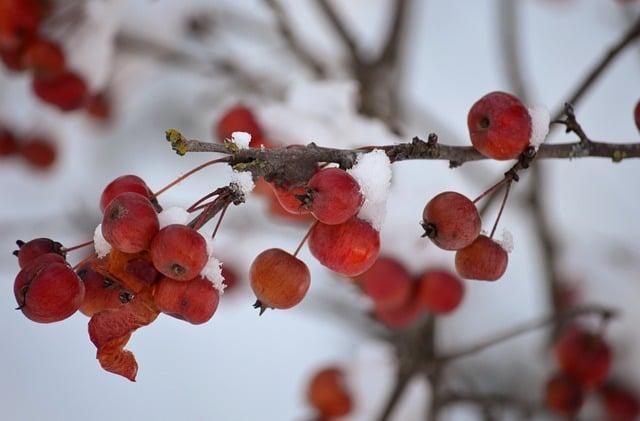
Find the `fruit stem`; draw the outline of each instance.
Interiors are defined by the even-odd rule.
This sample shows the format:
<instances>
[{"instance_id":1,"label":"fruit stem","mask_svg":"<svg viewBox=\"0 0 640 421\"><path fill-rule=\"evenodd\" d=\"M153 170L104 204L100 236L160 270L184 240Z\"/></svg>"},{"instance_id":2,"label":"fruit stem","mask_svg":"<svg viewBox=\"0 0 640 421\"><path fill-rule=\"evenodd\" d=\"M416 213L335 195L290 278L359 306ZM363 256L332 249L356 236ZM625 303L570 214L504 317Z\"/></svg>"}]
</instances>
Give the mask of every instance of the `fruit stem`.
<instances>
[{"instance_id":1,"label":"fruit stem","mask_svg":"<svg viewBox=\"0 0 640 421\"><path fill-rule=\"evenodd\" d=\"M87 242L86 242L78 245L66 248L63 248L62 247L61 252L66 253L85 247L93 244L95 242L92 240Z\"/></svg>"},{"instance_id":2,"label":"fruit stem","mask_svg":"<svg viewBox=\"0 0 640 421\"><path fill-rule=\"evenodd\" d=\"M307 240L311 233L318 223L317 219L310 227L309 229L297 247L294 253L293 254L294 257L297 257L298 254Z\"/></svg>"},{"instance_id":3,"label":"fruit stem","mask_svg":"<svg viewBox=\"0 0 640 421\"><path fill-rule=\"evenodd\" d=\"M501 186L510 179L506 177L505 177L481 194L475 199L473 201L474 205L476 203Z\"/></svg>"},{"instance_id":4,"label":"fruit stem","mask_svg":"<svg viewBox=\"0 0 640 421\"><path fill-rule=\"evenodd\" d=\"M228 162L228 157L221 158L208 161L196 167L184 174L174 180L153 194L156 197L173 187L185 179L189 177L195 173L211 165L224 162Z\"/></svg>"},{"instance_id":5,"label":"fruit stem","mask_svg":"<svg viewBox=\"0 0 640 421\"><path fill-rule=\"evenodd\" d=\"M220 227L225 214L230 204L230 202L228 202L224 207L221 212L220 216L213 232L211 238L214 239Z\"/></svg>"},{"instance_id":6,"label":"fruit stem","mask_svg":"<svg viewBox=\"0 0 640 421\"><path fill-rule=\"evenodd\" d=\"M506 186L506 190L502 201L500 209L490 235L491 240L492 239L494 235L498 225L500 219L506 204L509 194L510 188L512 184L512 180L510 179L509 179Z\"/></svg>"}]
</instances>

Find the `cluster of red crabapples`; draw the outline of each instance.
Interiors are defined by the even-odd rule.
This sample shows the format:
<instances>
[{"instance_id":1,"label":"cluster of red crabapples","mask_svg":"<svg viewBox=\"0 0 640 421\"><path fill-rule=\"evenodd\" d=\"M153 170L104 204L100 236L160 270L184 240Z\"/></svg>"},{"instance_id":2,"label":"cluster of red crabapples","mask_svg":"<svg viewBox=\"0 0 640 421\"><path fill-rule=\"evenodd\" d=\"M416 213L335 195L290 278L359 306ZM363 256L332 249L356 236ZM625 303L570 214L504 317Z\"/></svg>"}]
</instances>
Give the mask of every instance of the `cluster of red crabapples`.
<instances>
[{"instance_id":1,"label":"cluster of red crabapples","mask_svg":"<svg viewBox=\"0 0 640 421\"><path fill-rule=\"evenodd\" d=\"M458 273L462 278L491 281L499 279L506 271L508 260L506 247L494 240L493 236L505 205L512 182L517 180L517 173L512 169L503 179L473 200L457 192L448 191L438 194L427 203L423 211L422 224L425 231L424 236L429 237L435 245L442 249L456 251L455 266ZM467 123L472 144L484 156L497 160L526 159L530 160L535 152L530 143L532 136L532 118L528 110L517 97L503 92L493 92L484 96L473 105L468 114ZM503 202L490 235L481 234L481 218L475 203L502 186L506 187Z\"/></svg>"},{"instance_id":2,"label":"cluster of red crabapples","mask_svg":"<svg viewBox=\"0 0 640 421\"><path fill-rule=\"evenodd\" d=\"M136 328L151 324L161 312L193 324L201 324L209 321L217 309L221 285L214 285L209 266L212 258L207 241L195 228L188 225L170 223L161 228L158 213L161 209L154 195L143 180L136 176L127 175L114 179L102 192L100 203L103 219L94 241L67 249L50 239L40 238L26 242L18 241L19 250L15 251L21 270L15 279L14 292L18 307L29 320L41 323L57 322L68 318L78 310L91 318L88 326L90 338L97 348L97 358L104 369L134 380L137 372L137 364L133 354L123 349ZM100 256L92 254L72 268L66 261L66 253L93 244L99 253L101 248L107 247ZM219 269L219 262L214 259L214 272ZM98 237L107 244L98 244Z\"/></svg>"},{"instance_id":3,"label":"cluster of red crabapples","mask_svg":"<svg viewBox=\"0 0 640 421\"><path fill-rule=\"evenodd\" d=\"M554 354L559 370L551 376L546 385L545 396L546 405L551 411L566 417L576 417L589 395L595 394L599 397L608 419L618 421L634 421L640 416L640 401L635 393L626 386L618 382L606 379L609 375L613 357L613 353L610 347L604 339L601 332L594 332L578 325L574 325L567 328L554 344Z\"/></svg>"},{"instance_id":4,"label":"cluster of red crabapples","mask_svg":"<svg viewBox=\"0 0 640 421\"><path fill-rule=\"evenodd\" d=\"M105 121L109 115L109 107L107 99L103 94L90 95L85 79L67 67L65 54L61 45L42 34L41 28L46 19L53 13L51 1L43 0L0 0L0 58L7 69L16 72L29 71L32 77L31 87L34 94L41 100L56 107L61 111L68 112L83 108L92 116Z\"/></svg>"},{"instance_id":5,"label":"cluster of red crabapples","mask_svg":"<svg viewBox=\"0 0 640 421\"><path fill-rule=\"evenodd\" d=\"M0 127L0 159L14 157L22 158L32 168L42 170L50 168L55 161L57 153L55 144L43 137L39 136L27 136L21 137L5 127Z\"/></svg>"}]
</instances>

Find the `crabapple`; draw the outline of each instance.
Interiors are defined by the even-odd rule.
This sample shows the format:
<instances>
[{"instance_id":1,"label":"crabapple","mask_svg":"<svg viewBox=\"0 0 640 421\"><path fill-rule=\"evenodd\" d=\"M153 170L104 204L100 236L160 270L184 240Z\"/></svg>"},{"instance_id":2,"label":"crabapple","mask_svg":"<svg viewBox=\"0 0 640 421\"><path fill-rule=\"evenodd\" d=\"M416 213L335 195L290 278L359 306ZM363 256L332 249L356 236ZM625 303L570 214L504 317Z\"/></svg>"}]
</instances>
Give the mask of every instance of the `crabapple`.
<instances>
[{"instance_id":1,"label":"crabapple","mask_svg":"<svg viewBox=\"0 0 640 421\"><path fill-rule=\"evenodd\" d=\"M424 272L419 280L418 293L419 299L426 308L433 313L440 314L444 314L449 313L457 308L462 301L465 292L464 285L459 278L447 271L443 270L432 270Z\"/></svg>"},{"instance_id":2,"label":"crabapple","mask_svg":"<svg viewBox=\"0 0 640 421\"><path fill-rule=\"evenodd\" d=\"M98 94L93 94L87 97L85 104L85 109L90 116L94 118L103 122L109 120L112 112L111 108L111 104L108 96L104 93L96 93Z\"/></svg>"},{"instance_id":3,"label":"crabapple","mask_svg":"<svg viewBox=\"0 0 640 421\"><path fill-rule=\"evenodd\" d=\"M23 61L25 68L34 72L35 77L51 77L63 73L65 69L65 56L63 51L58 44L48 40L40 38L37 38L26 45L23 57Z\"/></svg>"},{"instance_id":4,"label":"crabapple","mask_svg":"<svg viewBox=\"0 0 640 421\"><path fill-rule=\"evenodd\" d=\"M250 268L250 279L251 287L257 298L256 307L260 307L262 312L265 308L287 309L297 305L305 297L310 285L310 273L306 264L296 257L281 249L272 248L264 251L255 258Z\"/></svg>"},{"instance_id":5,"label":"crabapple","mask_svg":"<svg viewBox=\"0 0 640 421\"><path fill-rule=\"evenodd\" d=\"M505 249L498 243L492 239L484 235L479 235L475 241L466 247L457 251L455 258L455 265L458 275L465 279L470 279L490 281L498 280L505 272L508 264L508 255Z\"/></svg>"},{"instance_id":6,"label":"crabapple","mask_svg":"<svg viewBox=\"0 0 640 421\"><path fill-rule=\"evenodd\" d=\"M115 281L100 274L92 268L92 262L87 262L80 267L77 271L77 275L83 282L85 289L85 293L83 301L79 309L86 316L90 317L97 313L108 309L117 308L123 305L121 298L122 289Z\"/></svg>"},{"instance_id":7,"label":"crabapple","mask_svg":"<svg viewBox=\"0 0 640 421\"><path fill-rule=\"evenodd\" d=\"M48 238L38 238L25 242L19 240L16 242L19 248L20 249L13 252L18 258L19 265L21 269L23 269L39 257L45 254L52 253L57 254L64 257L65 255L62 244L54 241Z\"/></svg>"},{"instance_id":8,"label":"crabapple","mask_svg":"<svg viewBox=\"0 0 640 421\"><path fill-rule=\"evenodd\" d=\"M74 73L68 72L49 77L37 77L32 80L32 88L36 96L45 102L55 106L61 110L67 112L77 110L83 106L87 97L88 89L84 79Z\"/></svg>"},{"instance_id":9,"label":"crabapple","mask_svg":"<svg viewBox=\"0 0 640 421\"><path fill-rule=\"evenodd\" d=\"M329 418L345 416L351 412L352 408L352 402L351 395L345 383L344 374L339 368L333 367L329 367L315 373L309 383L307 390L307 398L311 405L319 412L321 416Z\"/></svg>"},{"instance_id":10,"label":"crabapple","mask_svg":"<svg viewBox=\"0 0 640 421\"><path fill-rule=\"evenodd\" d=\"M484 156L498 160L515 159L529 144L532 131L532 122L528 110L519 99L510 94L502 92L493 92L484 96L473 105L468 114L467 122L472 144Z\"/></svg>"},{"instance_id":11,"label":"crabapple","mask_svg":"<svg viewBox=\"0 0 640 421\"><path fill-rule=\"evenodd\" d=\"M602 387L599 391L600 396L602 400L607 414L610 420L615 421L632 421L637 420L640 415L640 401L637 394L623 386L615 383L609 383Z\"/></svg>"},{"instance_id":12,"label":"crabapple","mask_svg":"<svg viewBox=\"0 0 640 421\"><path fill-rule=\"evenodd\" d=\"M412 292L406 302L398 307L392 308L375 308L374 313L375 317L391 329L397 329L409 326L418 320L423 313L423 306L421 302Z\"/></svg>"},{"instance_id":13,"label":"crabapple","mask_svg":"<svg viewBox=\"0 0 640 421\"><path fill-rule=\"evenodd\" d=\"M71 316L79 309L84 297L84 285L68 264L58 254L47 254L39 257L21 271L16 278L14 286L14 292L19 308L28 319L41 323L49 323L63 320Z\"/></svg>"},{"instance_id":14,"label":"crabapple","mask_svg":"<svg viewBox=\"0 0 640 421\"><path fill-rule=\"evenodd\" d=\"M145 197L137 193L125 192L113 199L105 209L102 222L102 233L107 242L113 247L125 253L136 253L148 249L159 230L159 223L157 214L150 201Z\"/></svg>"},{"instance_id":15,"label":"crabapple","mask_svg":"<svg viewBox=\"0 0 640 421\"><path fill-rule=\"evenodd\" d=\"M104 189L100 198L100 208L102 212L115 197L122 193L129 192L137 193L150 199L154 196L144 181L144 180L137 176L133 175L124 175L119 177L118 177L109 183Z\"/></svg>"},{"instance_id":16,"label":"crabapple","mask_svg":"<svg viewBox=\"0 0 640 421\"><path fill-rule=\"evenodd\" d=\"M357 214L363 204L364 198L361 193L359 184L352 176L342 169L336 168L327 168L319 171L310 179L307 185L306 195L308 196L308 206L311 211L312 215L322 223L331 225L343 223Z\"/></svg>"},{"instance_id":17,"label":"crabapple","mask_svg":"<svg viewBox=\"0 0 640 421\"><path fill-rule=\"evenodd\" d=\"M554 412L567 417L575 417L581 408L585 398L583 389L581 385L568 375L560 373L552 377L546 384L545 399L547 407Z\"/></svg>"},{"instance_id":18,"label":"crabapple","mask_svg":"<svg viewBox=\"0 0 640 421\"><path fill-rule=\"evenodd\" d=\"M600 335L594 334L575 327L569 329L560 337L555 345L555 355L558 362L563 371L571 375L581 384L586 387L594 387L599 385L605 380L610 368L612 357L612 352L607 344Z\"/></svg>"},{"instance_id":19,"label":"crabapple","mask_svg":"<svg viewBox=\"0 0 640 421\"><path fill-rule=\"evenodd\" d=\"M20 72L26 69L25 68L23 61L24 48L22 46L14 48L6 48L0 47L0 59L6 68L11 71L16 72Z\"/></svg>"},{"instance_id":20,"label":"crabapple","mask_svg":"<svg viewBox=\"0 0 640 421\"><path fill-rule=\"evenodd\" d=\"M289 213L296 215L301 215L310 214L311 211L298 199L298 196L304 196L307 192L304 186L290 187L290 188L283 186L279 187L270 182L270 185L278 202L283 209Z\"/></svg>"},{"instance_id":21,"label":"crabapple","mask_svg":"<svg viewBox=\"0 0 640 421\"><path fill-rule=\"evenodd\" d=\"M12 155L19 151L19 147L17 141L13 134L8 130L0 128L0 157L4 157Z\"/></svg>"},{"instance_id":22,"label":"crabapple","mask_svg":"<svg viewBox=\"0 0 640 421\"><path fill-rule=\"evenodd\" d=\"M47 169L55 162L57 154L56 149L52 143L40 138L32 138L24 141L19 150L22 157L33 167L37 169Z\"/></svg>"},{"instance_id":23,"label":"crabapple","mask_svg":"<svg viewBox=\"0 0 640 421\"><path fill-rule=\"evenodd\" d=\"M232 132L245 132L251 135L250 147L257 147L261 146L263 142L264 134L260 125L250 109L242 105L238 105L231 108L221 117L216 126L216 132L217 138L221 141L225 139L231 139Z\"/></svg>"},{"instance_id":24,"label":"crabapple","mask_svg":"<svg viewBox=\"0 0 640 421\"><path fill-rule=\"evenodd\" d=\"M412 290L412 285L411 278L409 273L402 263L390 257L380 257L375 262L368 270L355 278L365 294L373 300L377 308L382 309L391 309L400 307L408 300Z\"/></svg>"},{"instance_id":25,"label":"crabapple","mask_svg":"<svg viewBox=\"0 0 640 421\"><path fill-rule=\"evenodd\" d=\"M27 40L35 36L43 16L43 9L39 1L35 0L0 0L0 46L7 48L15 48L21 45Z\"/></svg>"},{"instance_id":26,"label":"crabapple","mask_svg":"<svg viewBox=\"0 0 640 421\"><path fill-rule=\"evenodd\" d=\"M188 281L194 278L202 271L208 260L207 245L203 236L194 229L185 225L175 224L167 226L160 230L151 243L150 253L152 262L157 270L164 275L178 281Z\"/></svg>"},{"instance_id":27,"label":"crabapple","mask_svg":"<svg viewBox=\"0 0 640 421\"><path fill-rule=\"evenodd\" d=\"M219 294L211 282L199 276L187 282L174 280L170 278L164 277L159 281L154 290L154 301L159 310L169 315L188 322L192 324L201 324L209 321L217 309L219 301Z\"/></svg>"},{"instance_id":28,"label":"crabapple","mask_svg":"<svg viewBox=\"0 0 640 421\"><path fill-rule=\"evenodd\" d=\"M456 192L448 191L439 194L432 198L426 205L423 211L423 220L422 225L425 230L425 236L429 237L438 247L447 250L458 250L471 244L479 235L481 228L481 220L475 204L465 196Z\"/></svg>"},{"instance_id":29,"label":"crabapple","mask_svg":"<svg viewBox=\"0 0 640 421\"><path fill-rule=\"evenodd\" d=\"M343 223L336 225L327 225L319 222L312 231L309 240L309 248L314 257L325 266L338 273L348 276L356 276L361 274L372 266L378 257L380 249L380 240L379 233L369 223L355 217Z\"/></svg>"}]
</instances>

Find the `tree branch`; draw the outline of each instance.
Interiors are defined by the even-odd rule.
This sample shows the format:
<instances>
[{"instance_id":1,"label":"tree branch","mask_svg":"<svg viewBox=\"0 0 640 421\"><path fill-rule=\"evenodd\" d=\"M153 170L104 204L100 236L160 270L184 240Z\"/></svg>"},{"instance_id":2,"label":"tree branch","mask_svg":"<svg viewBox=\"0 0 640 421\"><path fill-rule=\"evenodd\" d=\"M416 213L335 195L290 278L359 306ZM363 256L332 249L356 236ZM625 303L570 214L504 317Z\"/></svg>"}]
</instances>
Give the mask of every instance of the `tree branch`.
<instances>
[{"instance_id":1,"label":"tree branch","mask_svg":"<svg viewBox=\"0 0 640 421\"><path fill-rule=\"evenodd\" d=\"M328 0L316 0L319 7L348 51L350 55L350 58L354 64L359 64L361 61L357 46L352 36L343 23L332 6L329 4Z\"/></svg>"},{"instance_id":2,"label":"tree branch","mask_svg":"<svg viewBox=\"0 0 640 421\"><path fill-rule=\"evenodd\" d=\"M407 15L409 0L396 0L392 19L391 21L389 34L385 44L379 57L376 61L376 65L384 66L385 65L394 65L399 55L404 23Z\"/></svg>"}]
</instances>

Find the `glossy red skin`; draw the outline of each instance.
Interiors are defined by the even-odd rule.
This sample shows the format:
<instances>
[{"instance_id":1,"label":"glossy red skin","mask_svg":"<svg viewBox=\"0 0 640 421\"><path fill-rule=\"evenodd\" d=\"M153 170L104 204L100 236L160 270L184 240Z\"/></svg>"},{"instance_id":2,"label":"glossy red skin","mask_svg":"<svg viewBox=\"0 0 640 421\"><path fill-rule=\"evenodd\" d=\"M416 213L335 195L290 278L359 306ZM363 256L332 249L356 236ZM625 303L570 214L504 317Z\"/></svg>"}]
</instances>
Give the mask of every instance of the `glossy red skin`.
<instances>
[{"instance_id":1,"label":"glossy red skin","mask_svg":"<svg viewBox=\"0 0 640 421\"><path fill-rule=\"evenodd\" d=\"M423 273L419 280L418 293L419 299L428 311L437 314L446 314L452 312L461 304L465 292L464 285L458 277L447 271L443 270L433 270Z\"/></svg>"},{"instance_id":2,"label":"glossy red skin","mask_svg":"<svg viewBox=\"0 0 640 421\"><path fill-rule=\"evenodd\" d=\"M473 242L478 236L481 230L481 220L475 204L465 196L455 192L448 191L439 194L434 197L428 202L423 211L423 224L434 226L436 231L434 236L430 237L434 244L443 249L448 250L458 250L467 246Z\"/></svg>"},{"instance_id":3,"label":"glossy red skin","mask_svg":"<svg viewBox=\"0 0 640 421\"><path fill-rule=\"evenodd\" d=\"M636 126L640 132L640 101L639 101L636 106L634 110L634 118Z\"/></svg>"},{"instance_id":4,"label":"glossy red skin","mask_svg":"<svg viewBox=\"0 0 640 421\"><path fill-rule=\"evenodd\" d=\"M260 125L251 110L241 104L231 108L221 117L216 126L216 133L218 141L221 142L225 139L231 139L232 132L245 132L251 135L250 147L259 147L263 142L264 134Z\"/></svg>"},{"instance_id":5,"label":"glossy red skin","mask_svg":"<svg viewBox=\"0 0 640 421\"><path fill-rule=\"evenodd\" d=\"M311 201L310 210L314 217L323 223L331 225L343 223L357 214L363 204L364 198L360 191L360 187L357 181L344 170L337 168L327 168L319 171L310 179L307 186L311 193Z\"/></svg>"},{"instance_id":6,"label":"glossy red skin","mask_svg":"<svg viewBox=\"0 0 640 421\"><path fill-rule=\"evenodd\" d=\"M278 187L270 183L276 198L281 207L290 214L299 215L304 215L309 214L312 212L295 196L302 196L306 194L306 190L305 187L301 186L290 188L282 187Z\"/></svg>"},{"instance_id":7,"label":"glossy red skin","mask_svg":"<svg viewBox=\"0 0 640 421\"><path fill-rule=\"evenodd\" d=\"M476 102L471 108L468 115L468 127L473 146L484 156L498 160L507 160L517 158L529 144L532 130L531 118L527 108L515 96L502 92L493 92L486 95ZM485 128L482 123L489 123Z\"/></svg>"},{"instance_id":8,"label":"glossy red skin","mask_svg":"<svg viewBox=\"0 0 640 421\"><path fill-rule=\"evenodd\" d=\"M250 284L262 308L288 309L302 301L310 286L310 271L304 262L283 250L274 248L263 251L255 258L250 268Z\"/></svg>"},{"instance_id":9,"label":"glossy red skin","mask_svg":"<svg viewBox=\"0 0 640 421\"><path fill-rule=\"evenodd\" d=\"M23 268L18 274L15 279L14 286L14 294L20 306L24 300L24 293L22 289L24 286L29 284L34 276L41 270L48 265L54 263L66 264L65 260L61 255L53 253L50 253L40 256Z\"/></svg>"},{"instance_id":10,"label":"glossy red skin","mask_svg":"<svg viewBox=\"0 0 640 421\"><path fill-rule=\"evenodd\" d=\"M151 200L152 194L144 180L137 176L133 175L123 175L110 182L104 189L100 198L100 208L102 212L113 199L121 193L130 192L137 193Z\"/></svg>"},{"instance_id":11,"label":"glossy red skin","mask_svg":"<svg viewBox=\"0 0 640 421\"><path fill-rule=\"evenodd\" d=\"M26 46L23 56L23 61L25 68L31 70L36 77L52 77L60 74L64 72L66 64L65 55L60 46L56 43L45 39L36 38Z\"/></svg>"},{"instance_id":12,"label":"glossy red skin","mask_svg":"<svg viewBox=\"0 0 640 421\"><path fill-rule=\"evenodd\" d=\"M637 393L619 384L611 383L604 386L599 392L602 399L609 421L632 421L637 420L640 415L640 402Z\"/></svg>"},{"instance_id":13,"label":"glossy red skin","mask_svg":"<svg viewBox=\"0 0 640 421\"><path fill-rule=\"evenodd\" d=\"M568 417L573 417L577 415L583 405L585 398L585 394L582 386L569 376L564 374L557 374L547 382L545 392L545 401L548 408L555 413Z\"/></svg>"},{"instance_id":14,"label":"glossy red skin","mask_svg":"<svg viewBox=\"0 0 640 421\"><path fill-rule=\"evenodd\" d=\"M54 163L57 157L57 152L54 144L46 140L38 138L32 138L24 141L21 146L19 151L22 157L34 168L44 170L50 168Z\"/></svg>"},{"instance_id":15,"label":"glossy red skin","mask_svg":"<svg viewBox=\"0 0 640 421\"><path fill-rule=\"evenodd\" d=\"M107 242L113 247L125 253L135 253L148 250L159 229L159 223L156 211L150 201L138 193L126 192L119 195L110 202L104 212L102 223L102 233Z\"/></svg>"},{"instance_id":16,"label":"glossy red skin","mask_svg":"<svg viewBox=\"0 0 640 421\"><path fill-rule=\"evenodd\" d=\"M404 304L398 307L386 309L376 308L374 312L375 317L391 329L400 329L411 325L417 321L423 314L424 308L420 300L413 296L413 291L412 294Z\"/></svg>"},{"instance_id":17,"label":"glossy red skin","mask_svg":"<svg viewBox=\"0 0 640 421\"><path fill-rule=\"evenodd\" d=\"M601 336L590 333L577 328L571 328L564 333L558 340L555 346L555 355L559 365L563 371L569 374L585 387L595 387L600 385L605 380L611 365L612 353L609 347Z\"/></svg>"},{"instance_id":18,"label":"glossy red skin","mask_svg":"<svg viewBox=\"0 0 640 421\"><path fill-rule=\"evenodd\" d=\"M205 323L211 319L217 308L219 303L219 294L210 281L201 277L198 277L187 282L177 281L163 276L156 286L154 292L154 300L158 309L164 313L185 321L195 325Z\"/></svg>"},{"instance_id":19,"label":"glossy red skin","mask_svg":"<svg viewBox=\"0 0 640 421\"><path fill-rule=\"evenodd\" d=\"M307 398L310 404L324 417L328 418L345 416L351 412L353 405L350 393L346 386L343 371L335 367L330 367L317 372L310 380L307 390Z\"/></svg>"},{"instance_id":20,"label":"glossy red skin","mask_svg":"<svg viewBox=\"0 0 640 421\"><path fill-rule=\"evenodd\" d=\"M37 0L0 0L0 46L6 48L15 48L21 45L26 41L36 35L43 15L43 9Z\"/></svg>"},{"instance_id":21,"label":"glossy red skin","mask_svg":"<svg viewBox=\"0 0 640 421\"><path fill-rule=\"evenodd\" d=\"M196 277L202 271L208 260L206 244L205 238L194 229L184 225L173 224L161 229L155 237L151 245L150 254L153 263L157 270L164 275L178 281L188 281Z\"/></svg>"},{"instance_id":22,"label":"glossy red skin","mask_svg":"<svg viewBox=\"0 0 640 421\"><path fill-rule=\"evenodd\" d=\"M501 245L484 235L480 235L472 244L456 252L455 261L456 270L459 276L465 279L492 281L498 280L505 273L508 263L508 254Z\"/></svg>"},{"instance_id":23,"label":"glossy red skin","mask_svg":"<svg viewBox=\"0 0 640 421\"><path fill-rule=\"evenodd\" d=\"M312 231L308 241L310 251L319 262L335 272L348 276L356 276L361 274L372 267L378 257L380 249L380 240L379 233L368 223L355 217L342 224L334 225L329 225L318 223Z\"/></svg>"},{"instance_id":24,"label":"glossy red skin","mask_svg":"<svg viewBox=\"0 0 640 421\"><path fill-rule=\"evenodd\" d=\"M371 268L355 278L365 294L373 300L377 308L382 309L391 309L400 307L407 302L412 291L412 284L411 277L404 265L395 259L388 257L379 257L375 262Z\"/></svg>"},{"instance_id":25,"label":"glossy red skin","mask_svg":"<svg viewBox=\"0 0 640 421\"><path fill-rule=\"evenodd\" d=\"M48 238L39 238L28 241L19 248L18 257L19 265L21 270L43 255L51 253L57 254L64 258L64 252L62 251L63 245Z\"/></svg>"},{"instance_id":26,"label":"glossy red skin","mask_svg":"<svg viewBox=\"0 0 640 421\"><path fill-rule=\"evenodd\" d=\"M85 293L83 301L79 309L83 314L89 317L104 310L118 308L123 305L119 295L124 291L115 281L108 279L91 268L91 263L86 263L78 269L77 274L83 282L85 289Z\"/></svg>"},{"instance_id":27,"label":"glossy red skin","mask_svg":"<svg viewBox=\"0 0 640 421\"><path fill-rule=\"evenodd\" d=\"M0 129L0 157L4 157L13 155L18 152L19 148L18 142L13 134L9 131L4 129Z\"/></svg>"},{"instance_id":28,"label":"glossy red skin","mask_svg":"<svg viewBox=\"0 0 640 421\"><path fill-rule=\"evenodd\" d=\"M15 295L24 315L32 321L40 323L50 323L63 320L71 316L79 309L84 297L84 285L70 267L65 263L56 262L42 264L35 261L30 276L23 285L18 288L19 293ZM30 266L22 271L30 271Z\"/></svg>"},{"instance_id":29,"label":"glossy red skin","mask_svg":"<svg viewBox=\"0 0 640 421\"><path fill-rule=\"evenodd\" d=\"M269 210L272 215L278 218L285 219L289 221L302 224L306 224L314 220L314 219L310 213L303 214L291 213L284 209L278 200L274 193L268 197Z\"/></svg>"},{"instance_id":30,"label":"glossy red skin","mask_svg":"<svg viewBox=\"0 0 640 421\"><path fill-rule=\"evenodd\" d=\"M66 72L50 77L42 77L34 78L32 82L32 89L36 96L45 102L55 106L61 110L67 112L76 110L83 107L88 94L88 89L84 79L74 73Z\"/></svg>"}]
</instances>

